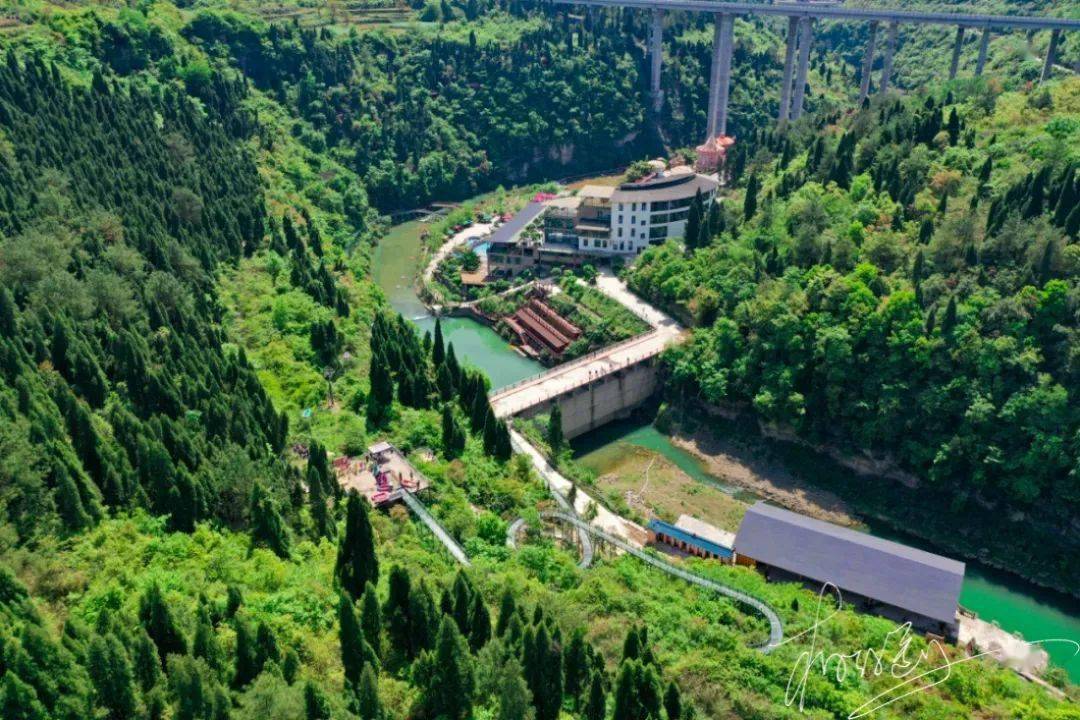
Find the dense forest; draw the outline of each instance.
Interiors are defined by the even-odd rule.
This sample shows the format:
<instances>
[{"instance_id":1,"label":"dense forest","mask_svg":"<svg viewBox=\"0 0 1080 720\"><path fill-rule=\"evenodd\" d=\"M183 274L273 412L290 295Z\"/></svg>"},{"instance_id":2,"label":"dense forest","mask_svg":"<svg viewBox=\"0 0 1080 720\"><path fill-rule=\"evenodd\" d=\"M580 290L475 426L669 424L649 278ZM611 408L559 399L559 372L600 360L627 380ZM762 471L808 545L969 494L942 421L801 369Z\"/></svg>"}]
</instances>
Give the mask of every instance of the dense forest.
<instances>
[{"instance_id":1,"label":"dense forest","mask_svg":"<svg viewBox=\"0 0 1080 720\"><path fill-rule=\"evenodd\" d=\"M988 83L967 84L929 96L873 105L846 117L831 116L792 135L759 132L746 152L753 157L732 162L740 189L718 214L698 222L698 237L686 252L672 244L648 253L631 276L632 287L691 316L700 328L691 343L670 353L673 393L683 399L751 409L766 422L790 428L815 445L837 446L891 461L944 500L954 525L966 513L1011 515L1013 532L1055 539L1034 575L1072 593L1080 587L1075 518L1080 507L1080 438L1076 322L1080 249L1079 121L1074 113L1080 85L1072 79L1053 88L1004 94ZM1009 559L1022 566L1024 551Z\"/></svg>"},{"instance_id":2,"label":"dense forest","mask_svg":"<svg viewBox=\"0 0 1080 720\"><path fill-rule=\"evenodd\" d=\"M428 338L388 311L368 278L372 244L386 224L377 212L475 192L508 181L619 165L663 146L693 145L702 126L709 31L700 19L672 17L661 132L641 112L644 20L628 12L580 19L517 3L428 3L405 31L264 21L254 9L190 9L183 3L62 5L30 0L10 10L0 36L0 717L7 718L285 719L670 720L728 717L840 717L891 685L890 677L811 675L799 709L785 703L785 688L800 647L757 652L767 624L729 601L659 576L630 557L607 556L584 572L572 551L538 533L548 492L489 408L486 377L460 363L438 327ZM1075 115L1075 84L1057 84L1049 94L990 92L883 102L845 119L833 115L853 70L825 45L815 60L812 120L783 137L764 130L771 108L756 100L775 84L780 37L767 23L740 23L735 116L740 137L737 206L702 218L690 248L661 247L632 278L642 290L693 315L703 327L671 365L678 396L714 402L750 397L762 415L823 440L824 429L916 463L879 438L896 427L855 403L848 416L823 416L860 376L838 363L829 397L798 396L816 366L787 346L756 344L766 329L817 321L846 326L848 355L892 352L894 315L931 363L918 372L901 363L889 372L952 407L979 393L961 441L928 481L948 488L968 467L982 468L976 502L1033 504L1069 491L1053 483L1075 458L1072 354L1075 216L1058 208L1077 183L1068 155L1075 126L1059 123L1025 148L1038 162L1017 159L1011 111L1048 120L1051 105ZM1051 720L1075 717L1075 707L986 660L958 666L940 685L882 710L881 717L1004 717ZM401 508L377 512L337 483L331 459L391 439L434 484L424 499L473 560L461 571ZM794 636L815 623L815 596L794 583L770 583L748 570L688 560L695 569L767 600ZM888 621L844 608L827 634L839 649L879 645L893 628ZM998 457L974 453L1000 412L1009 424ZM524 515L530 542L513 554L505 545L508 522ZM959 169L928 190L919 171L944 159ZM794 239L801 222L817 222L828 243ZM978 380L984 387L940 389L945 373ZM798 200L828 214L786 223ZM773 352L788 352L789 368L760 376ZM1039 442L1018 461L1016 432ZM1016 227L1015 214L1040 233L1034 245ZM907 250L926 232L919 270ZM702 273L701 292L674 287ZM919 437L930 443L941 426L924 424ZM975 232L955 219L978 212ZM1075 695L1058 670L1047 678ZM1066 499L1045 513L1059 523Z\"/></svg>"}]
</instances>

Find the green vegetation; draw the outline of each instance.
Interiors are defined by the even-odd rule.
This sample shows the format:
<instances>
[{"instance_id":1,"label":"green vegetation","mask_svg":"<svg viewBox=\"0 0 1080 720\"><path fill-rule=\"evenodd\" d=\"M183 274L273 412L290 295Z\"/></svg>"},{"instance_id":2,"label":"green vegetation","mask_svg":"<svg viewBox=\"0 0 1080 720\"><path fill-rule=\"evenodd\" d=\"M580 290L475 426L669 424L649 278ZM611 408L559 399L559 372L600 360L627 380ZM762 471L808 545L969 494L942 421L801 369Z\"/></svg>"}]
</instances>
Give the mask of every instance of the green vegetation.
<instances>
[{"instance_id":1,"label":"green vegetation","mask_svg":"<svg viewBox=\"0 0 1080 720\"><path fill-rule=\"evenodd\" d=\"M420 8L422 16L484 18L406 33L345 31L333 15L322 29L252 16L255 7L62 5L29 0L10 10L15 23L0 38L0 713L5 718L214 718L457 718L629 720L797 715L784 705L784 688L801 646L794 643L767 657L747 648L764 634L766 624L724 600L661 577L631 558L604 557L586 573L558 543L541 538L512 555L504 545L507 522L548 507L544 488L523 457L510 457L507 429L491 412L482 375L460 364L438 330L428 339L385 310L369 279L372 241L385 229L379 211L460 196L521 178L621 164L655 147L641 110L641 16L609 14L581 23L518 3L441 3ZM433 482L425 502L474 559L471 571L457 574L437 542L399 508L377 513L336 483L330 459L385 437ZM973 662L936 687L889 707L882 717L986 716L1054 720L1075 715L1071 707L988 662ZM707 35L701 19L675 19L664 120L676 144L692 143L702 125ZM777 37L762 25L740 23L739 134L764 123L770 110L757 101L774 80ZM796 634L814 621L814 596L793 584L769 584L752 571L690 561L693 567L767 599ZM893 684L888 676L812 675L803 704L812 717L840 716ZM884 642L891 623L843 609L826 636L830 648L844 653ZM1060 172L1037 176L1012 195L1000 191L1024 179L995 160L990 179L1003 229L1018 201L1062 187ZM739 162L764 179L762 197L741 237L749 237L776 192L764 158L741 152ZM1033 264L1054 276L1020 307L1051 306L1069 251ZM972 312L964 295L949 323L960 338ZM1052 400L1067 369L1057 355L1045 391ZM1052 99L1063 118L1076 108L1065 84ZM942 301L930 272L923 281L924 297ZM581 306L610 315L588 291ZM1050 216L1037 226L1044 240L1056 232ZM939 211L957 213L956 192Z\"/></svg>"},{"instance_id":2,"label":"green vegetation","mask_svg":"<svg viewBox=\"0 0 1080 720\"><path fill-rule=\"evenodd\" d=\"M1005 94L986 84L957 93L876 103L847 119L786 137L763 132L751 141L754 158L738 179L744 187L723 203L718 232L689 255L673 244L647 252L629 278L632 287L694 320L699 327L691 342L667 354L673 398L752 410L767 423L793 429L804 440L882 459L913 475L923 487L911 507L942 519L934 539L948 544L958 525L974 535L962 548L990 547L1016 571L1075 594L1080 586L1080 539L1070 525L1080 506L1075 356L1074 307L1079 275L1077 156L1080 84L1072 78L1047 88ZM1052 539L1035 564L1016 538Z\"/></svg>"}]
</instances>

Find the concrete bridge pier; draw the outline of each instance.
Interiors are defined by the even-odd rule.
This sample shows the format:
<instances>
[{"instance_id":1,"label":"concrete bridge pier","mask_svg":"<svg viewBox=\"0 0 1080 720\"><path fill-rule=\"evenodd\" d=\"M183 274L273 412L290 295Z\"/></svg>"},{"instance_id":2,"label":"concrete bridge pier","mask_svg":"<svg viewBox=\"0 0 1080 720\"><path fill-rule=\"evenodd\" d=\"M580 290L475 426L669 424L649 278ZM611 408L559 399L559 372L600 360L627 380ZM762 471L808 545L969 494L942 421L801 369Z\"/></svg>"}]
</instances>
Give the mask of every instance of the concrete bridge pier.
<instances>
[{"instance_id":1,"label":"concrete bridge pier","mask_svg":"<svg viewBox=\"0 0 1080 720\"><path fill-rule=\"evenodd\" d=\"M958 26L954 43L949 73L949 80L955 79L958 69L965 33L965 26Z\"/></svg>"},{"instance_id":2,"label":"concrete bridge pier","mask_svg":"<svg viewBox=\"0 0 1080 720\"><path fill-rule=\"evenodd\" d=\"M781 125L786 124L790 115L790 107L792 84L799 18L793 16L788 18L788 27L782 83L780 93L778 121Z\"/></svg>"},{"instance_id":3,"label":"concrete bridge pier","mask_svg":"<svg viewBox=\"0 0 1080 720\"><path fill-rule=\"evenodd\" d=\"M710 79L710 87L707 134L709 138L726 133L733 38L733 28L734 16L729 14L715 14L713 55Z\"/></svg>"},{"instance_id":4,"label":"concrete bridge pier","mask_svg":"<svg viewBox=\"0 0 1080 720\"><path fill-rule=\"evenodd\" d=\"M653 113L659 114L662 108L663 100L663 91L661 87L663 10L655 7L651 12L651 21L649 43L649 48L651 67L650 87Z\"/></svg>"},{"instance_id":5,"label":"concrete bridge pier","mask_svg":"<svg viewBox=\"0 0 1080 720\"><path fill-rule=\"evenodd\" d=\"M1053 29L1051 35L1040 77L1040 84L1044 82L1050 78L1052 71L1058 44L1060 39L1060 29Z\"/></svg>"},{"instance_id":6,"label":"concrete bridge pier","mask_svg":"<svg viewBox=\"0 0 1080 720\"><path fill-rule=\"evenodd\" d=\"M987 57L988 49L991 33L989 26L984 29L981 37L975 73L976 77L981 76L984 69Z\"/></svg>"},{"instance_id":7,"label":"concrete bridge pier","mask_svg":"<svg viewBox=\"0 0 1080 720\"><path fill-rule=\"evenodd\" d=\"M870 73L874 68L874 54L877 50L877 36L878 22L873 20L870 24L870 36L866 41L866 52L863 56L863 72L859 84L859 105L863 105L863 102L870 93Z\"/></svg>"},{"instance_id":8,"label":"concrete bridge pier","mask_svg":"<svg viewBox=\"0 0 1080 720\"><path fill-rule=\"evenodd\" d=\"M882 77L879 92L884 95L888 90L892 72L894 55L896 50L898 31L898 23L894 21L889 24L887 35L885 54L882 72Z\"/></svg>"},{"instance_id":9,"label":"concrete bridge pier","mask_svg":"<svg viewBox=\"0 0 1080 720\"><path fill-rule=\"evenodd\" d=\"M813 18L803 17L800 21L799 50L791 114L792 120L797 120L802 116L808 71L809 54L812 42L812 28Z\"/></svg>"},{"instance_id":10,"label":"concrete bridge pier","mask_svg":"<svg viewBox=\"0 0 1080 720\"><path fill-rule=\"evenodd\" d=\"M869 94L873 62L876 50L876 42L879 26L879 22L875 20L870 22L869 27L870 34L867 43L864 56L861 73L859 102L860 106Z\"/></svg>"}]
</instances>

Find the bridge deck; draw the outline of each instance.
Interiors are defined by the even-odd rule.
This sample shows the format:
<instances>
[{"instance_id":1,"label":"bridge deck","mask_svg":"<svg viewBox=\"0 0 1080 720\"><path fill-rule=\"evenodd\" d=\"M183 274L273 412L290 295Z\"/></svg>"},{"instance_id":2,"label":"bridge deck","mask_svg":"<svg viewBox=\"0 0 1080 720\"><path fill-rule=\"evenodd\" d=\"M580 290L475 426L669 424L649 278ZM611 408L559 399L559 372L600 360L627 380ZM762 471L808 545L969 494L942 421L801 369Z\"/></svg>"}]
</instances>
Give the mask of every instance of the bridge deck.
<instances>
[{"instance_id":1,"label":"bridge deck","mask_svg":"<svg viewBox=\"0 0 1080 720\"><path fill-rule=\"evenodd\" d=\"M658 9L750 15L771 15L789 17L805 16L826 19L949 25L959 25L967 27L981 27L1042 30L1047 29L1080 30L1080 20L1050 17L994 15L987 14L916 11L822 5L811 3L771 3L721 2L710 0L552 0L555 4L609 6L649 9Z\"/></svg>"}]
</instances>

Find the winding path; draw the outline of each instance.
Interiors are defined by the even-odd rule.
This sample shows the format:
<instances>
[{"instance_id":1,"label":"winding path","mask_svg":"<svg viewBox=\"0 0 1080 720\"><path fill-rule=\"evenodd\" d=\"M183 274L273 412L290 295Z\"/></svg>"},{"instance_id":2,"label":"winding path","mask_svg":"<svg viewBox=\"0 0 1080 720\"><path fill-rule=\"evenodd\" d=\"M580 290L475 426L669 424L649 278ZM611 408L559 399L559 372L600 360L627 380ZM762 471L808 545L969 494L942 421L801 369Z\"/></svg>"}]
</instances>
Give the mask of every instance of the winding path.
<instances>
[{"instance_id":1,"label":"winding path","mask_svg":"<svg viewBox=\"0 0 1080 720\"><path fill-rule=\"evenodd\" d=\"M597 528L575 516L564 512L545 512L540 517L561 521L572 525L578 529L580 535L589 534L613 546L666 573L724 596L751 609L766 619L770 626L768 642L754 647L766 654L783 643L783 624L775 610L765 602L745 592L728 586L716 580L702 576L679 567L658 556L646 552L622 539ZM518 518L508 529L507 544L511 547L516 547L516 539L525 523L525 518ZM578 567L586 568L592 563L593 549L591 544L587 549L583 548L583 556Z\"/></svg>"}]
</instances>

